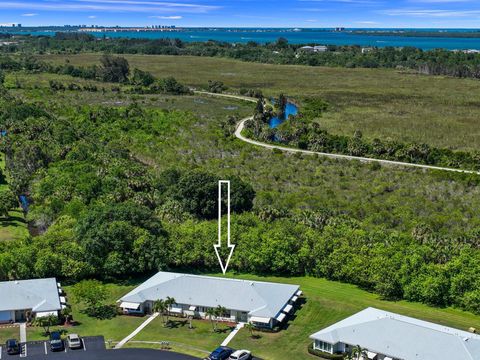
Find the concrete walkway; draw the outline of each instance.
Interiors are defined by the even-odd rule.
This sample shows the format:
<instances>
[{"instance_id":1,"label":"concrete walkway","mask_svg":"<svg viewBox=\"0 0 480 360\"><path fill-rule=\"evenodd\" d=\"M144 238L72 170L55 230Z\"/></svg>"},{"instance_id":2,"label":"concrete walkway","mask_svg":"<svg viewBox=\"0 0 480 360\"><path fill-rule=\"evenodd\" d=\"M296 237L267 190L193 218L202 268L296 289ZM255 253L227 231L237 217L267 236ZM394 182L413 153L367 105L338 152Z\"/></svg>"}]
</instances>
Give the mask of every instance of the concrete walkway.
<instances>
[{"instance_id":1,"label":"concrete walkway","mask_svg":"<svg viewBox=\"0 0 480 360\"><path fill-rule=\"evenodd\" d=\"M460 173L473 174L480 175L479 171L459 169L434 166L412 163L379 159L345 155L339 154L327 153L311 151L265 143L247 138L242 135L245 123L248 120L253 119L253 117L249 117L240 121L235 132L235 136L239 139L250 144L269 149L275 149L287 152L296 153L302 153L308 155L316 155L328 158L348 160L355 160L366 163L378 163L384 165L389 165L405 167L410 167L431 170L436 170Z\"/></svg>"},{"instance_id":2,"label":"concrete walkway","mask_svg":"<svg viewBox=\"0 0 480 360\"><path fill-rule=\"evenodd\" d=\"M155 313L151 316L136 329L130 334L118 343L115 347L115 349L119 349L123 347L126 343L134 337L141 331L151 322L158 316L159 316L159 313Z\"/></svg>"},{"instance_id":3,"label":"concrete walkway","mask_svg":"<svg viewBox=\"0 0 480 360\"><path fill-rule=\"evenodd\" d=\"M26 323L20 323L20 342L23 343L27 342L26 325Z\"/></svg>"},{"instance_id":4,"label":"concrete walkway","mask_svg":"<svg viewBox=\"0 0 480 360\"><path fill-rule=\"evenodd\" d=\"M389 165L405 167L410 167L431 170L435 170L480 175L479 171L459 169L435 166L387 160L346 155L320 152L311 151L265 143L247 138L241 134L244 128L244 125L247 120L253 119L253 117L249 117L240 121L235 132L235 136L239 139L250 144L270 149L276 149L287 152L296 153L301 153L309 155L315 155L328 158L350 160L355 160L366 163L376 163L384 165ZM203 91L194 91L195 94L217 97L231 98L256 103L259 99L244 96L229 94L220 94Z\"/></svg>"},{"instance_id":5,"label":"concrete walkway","mask_svg":"<svg viewBox=\"0 0 480 360\"><path fill-rule=\"evenodd\" d=\"M229 343L235 336L238 332L238 331L244 327L245 323L238 323L234 330L232 331L222 343L221 346L227 346Z\"/></svg>"}]
</instances>

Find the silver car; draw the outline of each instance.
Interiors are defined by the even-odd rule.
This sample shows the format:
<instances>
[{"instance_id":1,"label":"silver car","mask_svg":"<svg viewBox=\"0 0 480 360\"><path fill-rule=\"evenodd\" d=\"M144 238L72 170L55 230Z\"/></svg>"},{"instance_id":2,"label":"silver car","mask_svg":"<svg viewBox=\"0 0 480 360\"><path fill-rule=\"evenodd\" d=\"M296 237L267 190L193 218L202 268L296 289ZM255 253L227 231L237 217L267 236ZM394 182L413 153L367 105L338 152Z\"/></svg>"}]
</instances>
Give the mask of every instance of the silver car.
<instances>
[{"instance_id":1,"label":"silver car","mask_svg":"<svg viewBox=\"0 0 480 360\"><path fill-rule=\"evenodd\" d=\"M250 360L251 358L251 352L247 350L237 350L232 354L230 355L229 360Z\"/></svg>"},{"instance_id":2,"label":"silver car","mask_svg":"<svg viewBox=\"0 0 480 360\"><path fill-rule=\"evenodd\" d=\"M80 337L76 334L69 334L67 337L67 343L69 348L72 349L78 349L82 348L82 341Z\"/></svg>"}]
</instances>

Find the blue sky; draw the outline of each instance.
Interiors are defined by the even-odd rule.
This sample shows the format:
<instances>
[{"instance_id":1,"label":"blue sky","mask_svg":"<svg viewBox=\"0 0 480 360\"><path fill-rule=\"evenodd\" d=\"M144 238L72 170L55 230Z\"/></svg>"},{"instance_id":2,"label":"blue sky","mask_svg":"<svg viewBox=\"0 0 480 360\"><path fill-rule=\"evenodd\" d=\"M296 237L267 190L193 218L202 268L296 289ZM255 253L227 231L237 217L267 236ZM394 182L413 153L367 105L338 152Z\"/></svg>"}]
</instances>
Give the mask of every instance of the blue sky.
<instances>
[{"instance_id":1,"label":"blue sky","mask_svg":"<svg viewBox=\"0 0 480 360\"><path fill-rule=\"evenodd\" d=\"M373 0L0 0L0 24L21 23L25 26L32 25L96 24L101 25L141 26L155 24L186 26L211 26L270 27L413 27L456 28L480 28L480 0L395 0L391 1Z\"/></svg>"}]
</instances>

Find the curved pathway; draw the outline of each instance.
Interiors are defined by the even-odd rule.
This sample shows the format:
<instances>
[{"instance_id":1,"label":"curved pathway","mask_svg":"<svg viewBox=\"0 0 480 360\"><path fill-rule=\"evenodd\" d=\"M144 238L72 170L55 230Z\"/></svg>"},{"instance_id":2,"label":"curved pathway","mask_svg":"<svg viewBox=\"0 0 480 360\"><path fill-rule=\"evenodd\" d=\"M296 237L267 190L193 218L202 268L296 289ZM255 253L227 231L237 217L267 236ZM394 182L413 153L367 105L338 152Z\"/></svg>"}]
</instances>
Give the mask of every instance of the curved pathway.
<instances>
[{"instance_id":1,"label":"curved pathway","mask_svg":"<svg viewBox=\"0 0 480 360\"><path fill-rule=\"evenodd\" d=\"M272 144L265 143L248 138L242 135L246 120L254 119L251 116L241 120L238 124L234 135L239 139L247 143L269 149L275 149L292 153L301 153L309 155L315 155L328 158L348 160L355 160L366 163L378 163L384 165L388 165L417 168L431 170L447 171L451 172L480 175L480 171L458 169L428 165L396 161L372 158L354 156L339 154L319 152L288 147ZM219 94L200 91L195 91L196 94L200 94L218 97L225 97L257 103L258 99L249 97L227 94Z\"/></svg>"}]
</instances>

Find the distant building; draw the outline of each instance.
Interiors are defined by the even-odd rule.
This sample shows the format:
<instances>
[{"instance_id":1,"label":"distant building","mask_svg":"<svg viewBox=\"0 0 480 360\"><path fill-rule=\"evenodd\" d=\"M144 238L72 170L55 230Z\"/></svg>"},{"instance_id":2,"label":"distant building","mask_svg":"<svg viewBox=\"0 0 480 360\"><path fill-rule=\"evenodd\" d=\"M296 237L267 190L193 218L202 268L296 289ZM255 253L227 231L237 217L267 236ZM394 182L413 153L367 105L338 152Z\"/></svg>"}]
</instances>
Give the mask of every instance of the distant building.
<instances>
[{"instance_id":1,"label":"distant building","mask_svg":"<svg viewBox=\"0 0 480 360\"><path fill-rule=\"evenodd\" d=\"M0 323L8 323L26 320L26 313L30 312L32 317L42 317L50 315L57 315L65 306L66 300L62 295L61 289L55 278L49 278L45 279L21 280L0 282Z\"/></svg>"},{"instance_id":2,"label":"distant building","mask_svg":"<svg viewBox=\"0 0 480 360\"><path fill-rule=\"evenodd\" d=\"M312 46L302 46L304 47L300 47L299 50L299 51L306 52L314 52L314 47Z\"/></svg>"},{"instance_id":3,"label":"distant building","mask_svg":"<svg viewBox=\"0 0 480 360\"><path fill-rule=\"evenodd\" d=\"M368 359L375 360L469 360L480 360L480 336L475 334L377 309L373 308L368 308L356 314L324 329L310 336L314 343L314 349L332 354L337 353L350 353L357 345L366 350Z\"/></svg>"},{"instance_id":4,"label":"distant building","mask_svg":"<svg viewBox=\"0 0 480 360\"><path fill-rule=\"evenodd\" d=\"M314 52L325 52L329 49L328 48L327 46L314 46Z\"/></svg>"},{"instance_id":5,"label":"distant building","mask_svg":"<svg viewBox=\"0 0 480 360\"><path fill-rule=\"evenodd\" d=\"M257 327L272 328L284 321L289 313L293 313L295 304L301 294L298 285L294 285L203 276L165 272L160 272L118 300L119 307L123 309L125 314L141 314L151 312L155 301L172 297L178 302L171 307L170 312L179 316L189 316L201 318L206 318L208 309L220 306L225 307L227 310L219 320L231 322L250 322Z\"/></svg>"},{"instance_id":6,"label":"distant building","mask_svg":"<svg viewBox=\"0 0 480 360\"><path fill-rule=\"evenodd\" d=\"M315 52L313 53L320 52L324 52L328 51L328 47L326 46L321 45L319 46L304 46L298 49L298 51L303 52Z\"/></svg>"},{"instance_id":7,"label":"distant building","mask_svg":"<svg viewBox=\"0 0 480 360\"><path fill-rule=\"evenodd\" d=\"M372 47L365 47L361 49L362 54L368 53L374 50L374 48Z\"/></svg>"},{"instance_id":8,"label":"distant building","mask_svg":"<svg viewBox=\"0 0 480 360\"><path fill-rule=\"evenodd\" d=\"M469 49L462 51L466 54L479 54L480 52L480 50L474 49Z\"/></svg>"}]
</instances>

